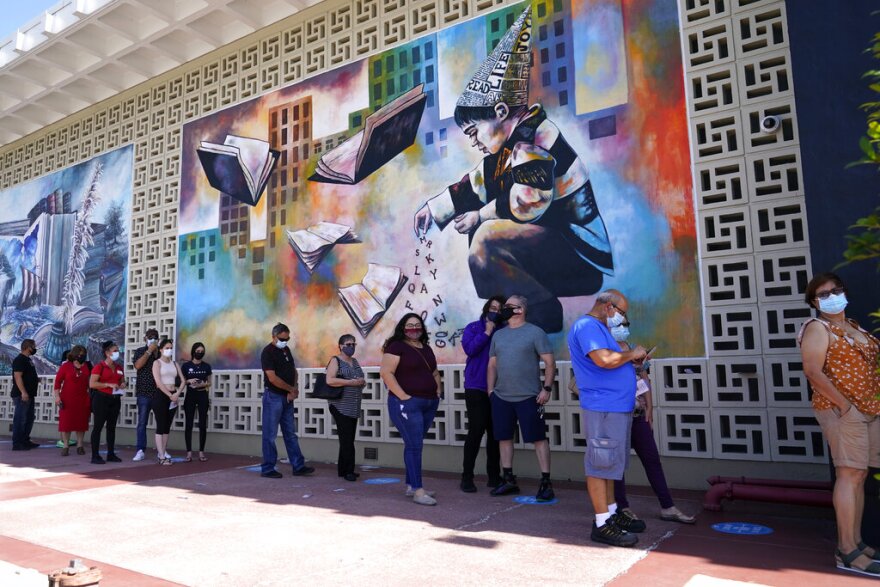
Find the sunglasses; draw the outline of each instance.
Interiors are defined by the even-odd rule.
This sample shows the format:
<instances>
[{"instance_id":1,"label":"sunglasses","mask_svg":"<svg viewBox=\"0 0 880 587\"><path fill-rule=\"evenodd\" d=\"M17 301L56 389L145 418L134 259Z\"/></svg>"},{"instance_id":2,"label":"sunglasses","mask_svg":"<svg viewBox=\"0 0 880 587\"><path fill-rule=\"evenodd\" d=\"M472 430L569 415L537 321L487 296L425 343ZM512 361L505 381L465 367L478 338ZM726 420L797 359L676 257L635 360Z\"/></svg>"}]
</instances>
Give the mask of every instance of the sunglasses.
<instances>
[{"instance_id":1,"label":"sunglasses","mask_svg":"<svg viewBox=\"0 0 880 587\"><path fill-rule=\"evenodd\" d=\"M520 309L523 307L520 305L505 304L504 307L504 308L511 309Z\"/></svg>"},{"instance_id":2,"label":"sunglasses","mask_svg":"<svg viewBox=\"0 0 880 587\"><path fill-rule=\"evenodd\" d=\"M286 338L282 338L278 337L277 340L281 342L288 342L290 341L290 337Z\"/></svg>"},{"instance_id":3,"label":"sunglasses","mask_svg":"<svg viewBox=\"0 0 880 587\"><path fill-rule=\"evenodd\" d=\"M822 300L826 300L832 295L838 295L842 294L846 291L844 287L836 287L834 289L816 294L815 298Z\"/></svg>"}]
</instances>

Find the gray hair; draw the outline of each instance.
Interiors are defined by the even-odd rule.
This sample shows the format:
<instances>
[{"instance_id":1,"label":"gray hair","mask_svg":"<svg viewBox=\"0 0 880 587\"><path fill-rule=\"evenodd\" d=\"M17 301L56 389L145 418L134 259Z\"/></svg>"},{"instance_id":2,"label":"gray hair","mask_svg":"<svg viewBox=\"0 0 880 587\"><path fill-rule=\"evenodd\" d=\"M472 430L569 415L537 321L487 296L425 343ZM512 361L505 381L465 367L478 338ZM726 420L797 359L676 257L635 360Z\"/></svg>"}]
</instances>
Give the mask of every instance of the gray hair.
<instances>
[{"instance_id":1,"label":"gray hair","mask_svg":"<svg viewBox=\"0 0 880 587\"><path fill-rule=\"evenodd\" d=\"M528 298L524 296L515 294L508 297L507 301L508 303L511 299L515 299L521 307L523 315L525 314L528 308Z\"/></svg>"},{"instance_id":2,"label":"gray hair","mask_svg":"<svg viewBox=\"0 0 880 587\"><path fill-rule=\"evenodd\" d=\"M621 303L621 296L615 291L609 290L605 290L596 297L595 304L599 305L604 304L611 303L615 305Z\"/></svg>"},{"instance_id":3,"label":"gray hair","mask_svg":"<svg viewBox=\"0 0 880 587\"><path fill-rule=\"evenodd\" d=\"M277 323L272 330L272 336L275 337L282 333L289 333L290 329L286 325L282 323Z\"/></svg>"}]
</instances>

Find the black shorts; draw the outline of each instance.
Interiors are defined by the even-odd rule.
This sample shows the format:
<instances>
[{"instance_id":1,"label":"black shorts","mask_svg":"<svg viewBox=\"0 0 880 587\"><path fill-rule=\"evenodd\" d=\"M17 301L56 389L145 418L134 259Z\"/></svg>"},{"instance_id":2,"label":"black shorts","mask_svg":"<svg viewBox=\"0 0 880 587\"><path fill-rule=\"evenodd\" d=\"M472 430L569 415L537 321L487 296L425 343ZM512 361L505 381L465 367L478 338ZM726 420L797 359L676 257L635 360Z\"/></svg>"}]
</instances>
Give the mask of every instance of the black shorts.
<instances>
[{"instance_id":1,"label":"black shorts","mask_svg":"<svg viewBox=\"0 0 880 587\"><path fill-rule=\"evenodd\" d=\"M539 408L535 396L515 403L500 398L496 392L490 395L492 412L493 434L496 441L513 440L516 424L518 420L523 443L531 443L546 439L546 426L543 413Z\"/></svg>"}]
</instances>

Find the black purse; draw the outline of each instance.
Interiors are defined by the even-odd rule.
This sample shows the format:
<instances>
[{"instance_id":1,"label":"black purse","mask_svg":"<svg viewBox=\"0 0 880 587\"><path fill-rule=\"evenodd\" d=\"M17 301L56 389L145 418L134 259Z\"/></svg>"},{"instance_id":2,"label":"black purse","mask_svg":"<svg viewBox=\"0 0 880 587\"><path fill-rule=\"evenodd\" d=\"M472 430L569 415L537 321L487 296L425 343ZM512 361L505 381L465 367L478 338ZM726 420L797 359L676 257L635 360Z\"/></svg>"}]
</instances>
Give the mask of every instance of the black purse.
<instances>
[{"instance_id":1,"label":"black purse","mask_svg":"<svg viewBox=\"0 0 880 587\"><path fill-rule=\"evenodd\" d=\"M326 379L326 373L319 373L314 376L312 392L311 391L310 397L319 399L330 400L337 400L341 398L344 391L344 387L334 387L327 384Z\"/></svg>"}]
</instances>

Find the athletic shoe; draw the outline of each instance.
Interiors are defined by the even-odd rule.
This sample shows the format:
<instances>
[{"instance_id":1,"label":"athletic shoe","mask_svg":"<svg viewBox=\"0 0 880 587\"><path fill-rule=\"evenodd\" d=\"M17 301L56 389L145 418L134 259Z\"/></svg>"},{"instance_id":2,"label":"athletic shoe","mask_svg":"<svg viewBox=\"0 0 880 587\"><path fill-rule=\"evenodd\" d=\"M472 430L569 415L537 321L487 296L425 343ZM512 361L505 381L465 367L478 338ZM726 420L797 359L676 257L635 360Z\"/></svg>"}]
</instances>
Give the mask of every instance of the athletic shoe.
<instances>
[{"instance_id":1,"label":"athletic shoe","mask_svg":"<svg viewBox=\"0 0 880 587\"><path fill-rule=\"evenodd\" d=\"M462 492L468 493L472 493L477 492L477 488L473 481L473 477L468 477L462 476L460 483L460 488Z\"/></svg>"},{"instance_id":2,"label":"athletic shoe","mask_svg":"<svg viewBox=\"0 0 880 587\"><path fill-rule=\"evenodd\" d=\"M612 522L622 530L631 533L643 533L646 529L646 525L644 521L636 517L631 511L625 509L623 510L618 510L612 517L610 521Z\"/></svg>"},{"instance_id":3,"label":"athletic shoe","mask_svg":"<svg viewBox=\"0 0 880 587\"><path fill-rule=\"evenodd\" d=\"M56 443L56 447L58 448L62 448L62 450L65 446L64 441L62 440L58 440Z\"/></svg>"},{"instance_id":4,"label":"athletic shoe","mask_svg":"<svg viewBox=\"0 0 880 587\"><path fill-rule=\"evenodd\" d=\"M669 508L661 509L660 518L665 521L672 521L684 524L694 524L696 520L695 516L686 515L674 506Z\"/></svg>"},{"instance_id":5,"label":"athletic shoe","mask_svg":"<svg viewBox=\"0 0 880 587\"><path fill-rule=\"evenodd\" d=\"M292 472L292 476L306 476L310 475L315 472L315 468L308 466L304 466Z\"/></svg>"},{"instance_id":6,"label":"athletic shoe","mask_svg":"<svg viewBox=\"0 0 880 587\"><path fill-rule=\"evenodd\" d=\"M278 479L283 477L283 474L276 470L274 470L267 473L261 473L261 477L267 478Z\"/></svg>"},{"instance_id":7,"label":"athletic shoe","mask_svg":"<svg viewBox=\"0 0 880 587\"><path fill-rule=\"evenodd\" d=\"M91 459L90 463L95 464L106 464L106 461L99 455L94 455Z\"/></svg>"},{"instance_id":8,"label":"athletic shoe","mask_svg":"<svg viewBox=\"0 0 880 587\"><path fill-rule=\"evenodd\" d=\"M493 496L501 496L520 493L520 489L516 481L516 477L512 475L504 479L502 483L493 489L490 493Z\"/></svg>"},{"instance_id":9,"label":"athletic shoe","mask_svg":"<svg viewBox=\"0 0 880 587\"><path fill-rule=\"evenodd\" d=\"M408 497L414 497L417 490L413 490L410 486L407 486L407 491L406 489L405 496ZM435 491L425 490L425 492L428 496L433 497L436 493Z\"/></svg>"},{"instance_id":10,"label":"athletic shoe","mask_svg":"<svg viewBox=\"0 0 880 587\"><path fill-rule=\"evenodd\" d=\"M39 443L31 442L33 441L29 441L24 445L28 446L33 449L38 448L41 446Z\"/></svg>"},{"instance_id":11,"label":"athletic shoe","mask_svg":"<svg viewBox=\"0 0 880 587\"><path fill-rule=\"evenodd\" d=\"M108 462L112 462L117 463L123 461L114 453L109 453L106 458L107 463Z\"/></svg>"},{"instance_id":12,"label":"athletic shoe","mask_svg":"<svg viewBox=\"0 0 880 587\"><path fill-rule=\"evenodd\" d=\"M132 460L136 462L138 462L144 460L145 456L145 454L143 450L138 450Z\"/></svg>"},{"instance_id":13,"label":"athletic shoe","mask_svg":"<svg viewBox=\"0 0 880 587\"><path fill-rule=\"evenodd\" d=\"M537 493L535 499L539 502L547 502L551 501L555 498L555 494L553 489L552 484L549 479L542 479Z\"/></svg>"},{"instance_id":14,"label":"athletic shoe","mask_svg":"<svg viewBox=\"0 0 880 587\"><path fill-rule=\"evenodd\" d=\"M426 492L426 493L419 495L413 495L413 502L419 505L430 506L434 506L438 503L433 497Z\"/></svg>"},{"instance_id":15,"label":"athletic shoe","mask_svg":"<svg viewBox=\"0 0 880 587\"><path fill-rule=\"evenodd\" d=\"M615 546L626 547L634 546L638 541L638 537L621 529L609 519L602 527L597 527L594 519L591 534L591 540Z\"/></svg>"}]
</instances>

